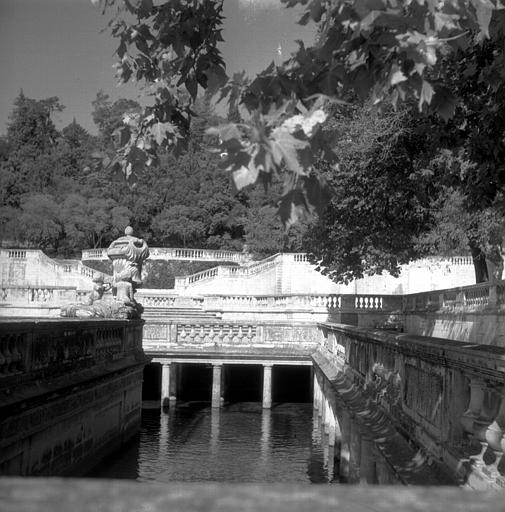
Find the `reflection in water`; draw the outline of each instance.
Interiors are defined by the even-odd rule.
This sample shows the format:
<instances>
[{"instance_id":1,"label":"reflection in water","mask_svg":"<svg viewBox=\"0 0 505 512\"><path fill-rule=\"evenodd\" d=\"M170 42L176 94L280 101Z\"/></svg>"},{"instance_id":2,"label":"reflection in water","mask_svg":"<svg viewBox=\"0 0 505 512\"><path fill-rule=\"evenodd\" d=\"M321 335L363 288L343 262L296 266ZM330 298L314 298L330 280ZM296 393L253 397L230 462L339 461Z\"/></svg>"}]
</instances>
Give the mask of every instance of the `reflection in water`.
<instances>
[{"instance_id":1,"label":"reflection in water","mask_svg":"<svg viewBox=\"0 0 505 512\"><path fill-rule=\"evenodd\" d=\"M277 405L270 410L263 410L260 403L243 402L227 406L221 409L213 409L202 403L183 404L169 410L144 410L140 435L116 456L106 461L89 476L105 478L127 478L139 480L164 482L185 481L255 482L260 483L291 482L321 483L328 482L371 483L393 483L394 479L388 477L389 469L381 463L371 441L363 435L347 413L342 419L342 436L334 446L329 446L328 437L321 429L321 418L311 404L294 403Z\"/></svg>"},{"instance_id":2,"label":"reflection in water","mask_svg":"<svg viewBox=\"0 0 505 512\"><path fill-rule=\"evenodd\" d=\"M191 403L168 410L144 410L140 435L117 456L106 461L89 476L105 478L128 478L155 482L189 481L264 482L315 482L319 483L331 481L333 469L329 470L328 457L323 457L323 449L317 419L313 423L313 409L311 404L281 404L269 410L263 410L260 403L238 403L219 409L211 409L207 404Z\"/></svg>"}]
</instances>

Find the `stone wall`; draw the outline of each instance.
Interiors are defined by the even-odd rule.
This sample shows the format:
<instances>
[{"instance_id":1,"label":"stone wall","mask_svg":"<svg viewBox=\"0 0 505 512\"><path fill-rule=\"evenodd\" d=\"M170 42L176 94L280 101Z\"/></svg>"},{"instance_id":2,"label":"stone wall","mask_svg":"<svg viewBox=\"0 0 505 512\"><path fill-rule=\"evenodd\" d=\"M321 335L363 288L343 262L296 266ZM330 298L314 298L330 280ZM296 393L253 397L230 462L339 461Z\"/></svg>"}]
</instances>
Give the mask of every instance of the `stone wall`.
<instances>
[{"instance_id":1,"label":"stone wall","mask_svg":"<svg viewBox=\"0 0 505 512\"><path fill-rule=\"evenodd\" d=\"M45 287L49 286L58 287L71 287L82 289L91 290L94 271L77 260L70 260L60 261L49 258L41 250L17 249L0 249L0 287L5 288L16 286L25 287Z\"/></svg>"},{"instance_id":2,"label":"stone wall","mask_svg":"<svg viewBox=\"0 0 505 512\"><path fill-rule=\"evenodd\" d=\"M428 511L465 512L503 512L503 494L494 492L482 493L468 493L456 488L438 487L413 487L322 485L304 485L283 483L274 485L209 483L158 483L150 482L134 483L119 480L111 481L84 479L17 479L0 480L0 499L7 512L65 512L69 510L76 512L109 512L128 511L171 512L235 512L242 509L251 512L310 512L389 512L393 511L410 512Z\"/></svg>"},{"instance_id":3,"label":"stone wall","mask_svg":"<svg viewBox=\"0 0 505 512\"><path fill-rule=\"evenodd\" d=\"M380 415L386 415L388 423L396 426L402 437L418 448L418 459L426 461L441 461L461 483L473 488L501 488L505 486L505 468L500 464L505 447L505 410L505 348L482 345L471 345L456 341L387 332L334 324L320 324L325 339L316 360L320 367L326 365L333 369L333 382L348 381L341 393L360 398L368 410L378 408Z\"/></svg>"},{"instance_id":4,"label":"stone wall","mask_svg":"<svg viewBox=\"0 0 505 512\"><path fill-rule=\"evenodd\" d=\"M136 433L140 424L142 371L145 360L142 349L142 321L103 320L74 320L21 321L4 321L0 323L0 475L82 475L101 459L119 447Z\"/></svg>"},{"instance_id":5,"label":"stone wall","mask_svg":"<svg viewBox=\"0 0 505 512\"><path fill-rule=\"evenodd\" d=\"M366 276L346 284L336 283L318 271L308 261L307 255L302 253L287 253L275 255L244 267L233 268L221 266L188 276L176 278L175 289L178 293L193 294L241 294L245 295L266 294L307 294L314 293L327 294L331 293L348 294L381 294L398 295L458 286L470 285L475 282L474 270L471 258L432 258L415 261L401 267L400 276L396 278L385 272L380 275Z\"/></svg>"}]
</instances>

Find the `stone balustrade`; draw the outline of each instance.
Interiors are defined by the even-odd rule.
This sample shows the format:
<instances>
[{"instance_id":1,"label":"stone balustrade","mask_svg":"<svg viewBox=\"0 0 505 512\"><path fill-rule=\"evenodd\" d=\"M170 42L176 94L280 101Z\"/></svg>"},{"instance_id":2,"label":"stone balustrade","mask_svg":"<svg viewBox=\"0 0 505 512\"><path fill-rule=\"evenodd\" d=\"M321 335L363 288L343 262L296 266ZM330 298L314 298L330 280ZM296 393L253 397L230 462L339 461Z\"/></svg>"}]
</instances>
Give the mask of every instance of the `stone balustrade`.
<instances>
[{"instance_id":1,"label":"stone balustrade","mask_svg":"<svg viewBox=\"0 0 505 512\"><path fill-rule=\"evenodd\" d=\"M20 286L0 287L0 303L5 304L19 305L42 304L52 305L56 306L77 300L77 291L75 287L41 286L30 287Z\"/></svg>"},{"instance_id":2,"label":"stone balustrade","mask_svg":"<svg viewBox=\"0 0 505 512\"><path fill-rule=\"evenodd\" d=\"M308 324L304 322L272 322L210 321L165 321L156 319L148 321L144 327L143 342L144 350L150 355L178 351L219 351L225 349L237 349L241 350L273 348L293 349L307 354L316 347L319 337L315 324Z\"/></svg>"},{"instance_id":3,"label":"stone balustrade","mask_svg":"<svg viewBox=\"0 0 505 512\"><path fill-rule=\"evenodd\" d=\"M476 285L404 295L402 308L404 312L430 310L432 311L444 308L457 308L469 310L490 307L501 306L505 304L505 281L501 281L496 283L481 283Z\"/></svg>"},{"instance_id":4,"label":"stone balustrade","mask_svg":"<svg viewBox=\"0 0 505 512\"><path fill-rule=\"evenodd\" d=\"M332 294L281 294L277 295L269 294L262 295L216 294L209 294L192 296L182 295L169 290L142 289L138 290L138 300L146 307L179 307L183 302L186 306L189 300L196 307L200 307L205 310L253 310L269 308L321 308L327 310L347 310L352 311L356 310L385 311L400 310L402 303L401 296L376 295Z\"/></svg>"},{"instance_id":5,"label":"stone balustrade","mask_svg":"<svg viewBox=\"0 0 505 512\"><path fill-rule=\"evenodd\" d=\"M267 308L281 309L306 308L339 309L342 303L342 296L334 294L290 294L288 295L207 295L203 297L203 307L208 310L259 310Z\"/></svg>"},{"instance_id":6,"label":"stone balustrade","mask_svg":"<svg viewBox=\"0 0 505 512\"><path fill-rule=\"evenodd\" d=\"M194 261L215 261L234 262L240 264L245 264L250 261L250 255L243 252L223 250L201 249L175 248L156 248L150 248L150 260L165 260ZM107 249L90 249L82 251L81 261L92 260L109 260L107 253Z\"/></svg>"},{"instance_id":7,"label":"stone balustrade","mask_svg":"<svg viewBox=\"0 0 505 512\"><path fill-rule=\"evenodd\" d=\"M143 321L95 320L70 319L66 320L1 320L0 325L0 388L9 385L14 385L69 372L69 369L80 370L108 361L113 361L142 350L142 329Z\"/></svg>"},{"instance_id":8,"label":"stone balustrade","mask_svg":"<svg viewBox=\"0 0 505 512\"><path fill-rule=\"evenodd\" d=\"M505 487L505 468L500 465L505 449L505 348L493 346L468 344L452 340L415 336L334 324L324 323L320 327L324 335L322 350L324 357L350 379L357 391L382 409L428 456L442 461L472 488Z\"/></svg>"}]
</instances>

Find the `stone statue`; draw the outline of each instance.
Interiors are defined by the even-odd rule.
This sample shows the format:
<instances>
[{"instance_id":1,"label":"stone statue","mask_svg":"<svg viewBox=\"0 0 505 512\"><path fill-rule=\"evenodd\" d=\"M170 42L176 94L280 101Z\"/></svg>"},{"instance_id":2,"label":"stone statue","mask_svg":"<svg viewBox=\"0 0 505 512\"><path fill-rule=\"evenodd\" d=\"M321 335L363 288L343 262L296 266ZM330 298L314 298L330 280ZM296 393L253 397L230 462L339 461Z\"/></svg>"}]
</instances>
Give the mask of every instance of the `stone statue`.
<instances>
[{"instance_id":1,"label":"stone statue","mask_svg":"<svg viewBox=\"0 0 505 512\"><path fill-rule=\"evenodd\" d=\"M104 282L104 277L101 275L96 276L98 277L93 278L93 290L88 300L88 305L90 305L97 301L101 300L105 292L111 289L111 283Z\"/></svg>"},{"instance_id":2,"label":"stone statue","mask_svg":"<svg viewBox=\"0 0 505 512\"><path fill-rule=\"evenodd\" d=\"M112 283L104 282L103 276L98 276L93 279L94 284L92 292L86 304L72 304L61 309L61 316L70 317L86 317L119 318L129 319L140 318L143 309L141 305L137 303L134 297L136 289L142 285L141 275L143 262L149 257L149 250L145 240L133 236L133 230L129 225L125 230L125 235L112 242L107 251L108 257L112 260L113 270ZM112 289L112 295L105 293Z\"/></svg>"},{"instance_id":3,"label":"stone statue","mask_svg":"<svg viewBox=\"0 0 505 512\"><path fill-rule=\"evenodd\" d=\"M132 227L128 226L125 230L125 235L112 242L108 249L107 254L112 261L113 269L113 275L112 290L116 300L121 301L126 305L134 307L139 306L134 297L136 289L142 285L142 280L141 276L143 263L149 256L149 250L145 241L134 236Z\"/></svg>"}]
</instances>

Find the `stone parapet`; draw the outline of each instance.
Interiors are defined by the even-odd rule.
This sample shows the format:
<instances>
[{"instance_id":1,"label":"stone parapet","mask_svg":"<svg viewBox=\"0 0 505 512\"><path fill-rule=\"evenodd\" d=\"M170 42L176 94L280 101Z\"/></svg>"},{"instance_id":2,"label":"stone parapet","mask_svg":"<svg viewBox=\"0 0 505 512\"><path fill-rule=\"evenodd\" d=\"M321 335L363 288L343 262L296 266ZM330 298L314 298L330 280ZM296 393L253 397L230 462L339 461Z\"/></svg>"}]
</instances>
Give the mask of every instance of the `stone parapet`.
<instances>
[{"instance_id":1,"label":"stone parapet","mask_svg":"<svg viewBox=\"0 0 505 512\"><path fill-rule=\"evenodd\" d=\"M235 251L206 249L172 248L165 248L155 247L150 249L150 260L163 260L167 261L171 260L184 261L213 261L234 262L240 264L245 264L251 261L251 256L247 253ZM89 249L82 251L81 261L94 260L108 260L107 249Z\"/></svg>"},{"instance_id":2,"label":"stone parapet","mask_svg":"<svg viewBox=\"0 0 505 512\"><path fill-rule=\"evenodd\" d=\"M338 370L349 377L356 392L381 408L395 425L424 452L424 456L443 461L461 481L473 488L503 488L505 484L505 471L500 464L505 448L505 348L493 346L469 344L451 340L380 331L336 324L325 323L319 325L324 335L322 351Z\"/></svg>"},{"instance_id":3,"label":"stone parapet","mask_svg":"<svg viewBox=\"0 0 505 512\"><path fill-rule=\"evenodd\" d=\"M249 349L292 349L308 354L316 348L319 338L319 334L315 323L309 324L302 322L279 323L231 321L204 321L168 322L160 320L153 320L145 324L143 347L146 352L151 355L176 351L206 351L211 350L217 352L224 350L233 349L245 352Z\"/></svg>"},{"instance_id":4,"label":"stone parapet","mask_svg":"<svg viewBox=\"0 0 505 512\"><path fill-rule=\"evenodd\" d=\"M143 321L91 320L19 320L1 320L0 325L0 391L9 389L8 396L1 397L1 403L9 401L12 390L22 384L41 379L46 379L113 361L142 354L142 333Z\"/></svg>"},{"instance_id":5,"label":"stone parapet","mask_svg":"<svg viewBox=\"0 0 505 512\"><path fill-rule=\"evenodd\" d=\"M137 432L140 422L142 370L146 360L141 346L143 321L97 320L21 320L0 321L0 475L44 475L83 474L103 457L119 447Z\"/></svg>"},{"instance_id":6,"label":"stone parapet","mask_svg":"<svg viewBox=\"0 0 505 512\"><path fill-rule=\"evenodd\" d=\"M324 485L274 484L176 483L157 483L145 482L132 484L121 480L110 481L83 479L8 478L0 481L0 498L5 512L63 512L69 510L76 512L109 512L143 510L151 512L235 512L240 509L255 512L304 512L310 510L321 512L390 512L394 510L405 512L432 511L461 512L501 512L503 508L503 494L494 492L479 492L471 493L452 487L417 487Z\"/></svg>"}]
</instances>

